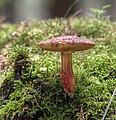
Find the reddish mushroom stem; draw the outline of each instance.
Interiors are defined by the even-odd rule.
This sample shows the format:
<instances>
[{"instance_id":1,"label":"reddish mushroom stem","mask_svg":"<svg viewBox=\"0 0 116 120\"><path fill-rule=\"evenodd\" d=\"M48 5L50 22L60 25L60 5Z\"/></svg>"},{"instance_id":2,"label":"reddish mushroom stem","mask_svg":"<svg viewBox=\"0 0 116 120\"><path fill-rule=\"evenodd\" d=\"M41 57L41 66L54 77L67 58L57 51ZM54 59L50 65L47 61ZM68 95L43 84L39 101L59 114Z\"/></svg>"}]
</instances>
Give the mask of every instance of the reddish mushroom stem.
<instances>
[{"instance_id":1,"label":"reddish mushroom stem","mask_svg":"<svg viewBox=\"0 0 116 120\"><path fill-rule=\"evenodd\" d=\"M72 52L62 52L61 56L62 64L62 82L64 90L70 97L73 97L75 88L75 80L73 71L72 66Z\"/></svg>"}]
</instances>

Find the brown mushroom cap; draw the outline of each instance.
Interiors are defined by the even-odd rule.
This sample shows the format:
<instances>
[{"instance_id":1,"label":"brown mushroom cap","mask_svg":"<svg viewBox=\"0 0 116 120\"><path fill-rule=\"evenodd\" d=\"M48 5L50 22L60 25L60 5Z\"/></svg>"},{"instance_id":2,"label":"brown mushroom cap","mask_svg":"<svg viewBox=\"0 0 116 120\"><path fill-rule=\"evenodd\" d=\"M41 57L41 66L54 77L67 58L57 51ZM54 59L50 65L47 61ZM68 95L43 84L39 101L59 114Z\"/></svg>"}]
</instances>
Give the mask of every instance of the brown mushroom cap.
<instances>
[{"instance_id":1,"label":"brown mushroom cap","mask_svg":"<svg viewBox=\"0 0 116 120\"><path fill-rule=\"evenodd\" d=\"M46 41L40 42L38 45L41 49L49 51L57 51L61 52L70 51L80 51L84 50L89 49L95 46L95 43L92 41L85 39L75 36L71 35L72 36L62 36L53 38Z\"/></svg>"}]
</instances>

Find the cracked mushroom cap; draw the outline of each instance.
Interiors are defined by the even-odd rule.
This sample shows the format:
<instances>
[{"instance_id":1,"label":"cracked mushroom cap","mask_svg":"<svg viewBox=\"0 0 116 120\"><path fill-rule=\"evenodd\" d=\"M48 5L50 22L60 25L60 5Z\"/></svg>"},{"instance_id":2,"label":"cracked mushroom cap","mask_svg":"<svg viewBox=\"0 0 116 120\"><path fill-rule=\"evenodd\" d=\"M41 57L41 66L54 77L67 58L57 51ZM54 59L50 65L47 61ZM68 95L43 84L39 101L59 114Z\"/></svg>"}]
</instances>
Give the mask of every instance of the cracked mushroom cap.
<instances>
[{"instance_id":1,"label":"cracked mushroom cap","mask_svg":"<svg viewBox=\"0 0 116 120\"><path fill-rule=\"evenodd\" d=\"M41 49L49 51L56 51L60 52L71 51L80 51L84 50L89 49L95 46L95 43L92 41L86 39L71 35L72 36L61 36L50 39L46 41L40 42L38 45Z\"/></svg>"}]
</instances>

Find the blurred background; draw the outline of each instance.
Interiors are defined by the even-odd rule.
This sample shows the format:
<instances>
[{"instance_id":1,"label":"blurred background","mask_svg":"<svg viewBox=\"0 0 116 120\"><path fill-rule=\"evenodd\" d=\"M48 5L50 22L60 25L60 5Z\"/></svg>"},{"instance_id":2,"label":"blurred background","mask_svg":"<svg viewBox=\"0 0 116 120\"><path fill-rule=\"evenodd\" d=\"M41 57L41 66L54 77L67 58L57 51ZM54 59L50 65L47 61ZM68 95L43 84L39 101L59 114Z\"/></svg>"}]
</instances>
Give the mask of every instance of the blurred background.
<instances>
[{"instance_id":1,"label":"blurred background","mask_svg":"<svg viewBox=\"0 0 116 120\"><path fill-rule=\"evenodd\" d=\"M57 17L67 17L70 15L72 15L77 12L79 16L88 16L88 11L89 13L90 8L96 8L101 10L104 5L110 5L112 6L107 9L106 15L110 16L111 18L115 18L116 14L116 0L0 0L0 19L6 22L14 23L18 23L25 20L30 19L37 19L42 20ZM66 12L69 11L68 13ZM70 9L71 7L71 11Z\"/></svg>"}]
</instances>

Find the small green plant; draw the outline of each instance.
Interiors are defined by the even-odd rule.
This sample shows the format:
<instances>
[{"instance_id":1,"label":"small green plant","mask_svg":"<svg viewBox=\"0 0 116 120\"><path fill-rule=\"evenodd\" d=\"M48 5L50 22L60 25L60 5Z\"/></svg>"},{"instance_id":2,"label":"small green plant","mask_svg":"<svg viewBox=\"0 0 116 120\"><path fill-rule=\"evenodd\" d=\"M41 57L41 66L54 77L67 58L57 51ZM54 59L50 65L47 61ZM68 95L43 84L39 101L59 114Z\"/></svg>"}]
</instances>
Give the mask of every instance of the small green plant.
<instances>
[{"instance_id":1,"label":"small green plant","mask_svg":"<svg viewBox=\"0 0 116 120\"><path fill-rule=\"evenodd\" d=\"M105 5L101 8L103 9L91 8L90 7L90 12L94 14L92 15L94 15L98 18L101 19L99 18L104 18L104 16L103 16L107 11L107 9L111 7L110 3L109 5ZM106 19L106 16L105 17Z\"/></svg>"}]
</instances>

